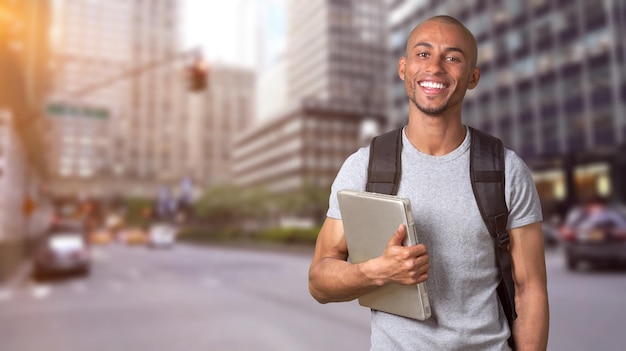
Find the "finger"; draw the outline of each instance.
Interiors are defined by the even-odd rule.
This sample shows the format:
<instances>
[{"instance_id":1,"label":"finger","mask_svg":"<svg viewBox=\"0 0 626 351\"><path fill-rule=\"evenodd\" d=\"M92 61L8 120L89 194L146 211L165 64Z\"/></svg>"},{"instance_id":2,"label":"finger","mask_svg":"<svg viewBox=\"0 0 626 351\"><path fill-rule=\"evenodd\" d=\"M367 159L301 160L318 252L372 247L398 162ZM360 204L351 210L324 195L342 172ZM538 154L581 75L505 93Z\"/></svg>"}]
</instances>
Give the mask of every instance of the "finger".
<instances>
[{"instance_id":1,"label":"finger","mask_svg":"<svg viewBox=\"0 0 626 351\"><path fill-rule=\"evenodd\" d=\"M388 242L387 246L402 246L403 241L406 236L406 227L404 224L400 224L400 225L397 230Z\"/></svg>"},{"instance_id":2,"label":"finger","mask_svg":"<svg viewBox=\"0 0 626 351\"><path fill-rule=\"evenodd\" d=\"M425 244L421 243L414 245L407 248L415 257L419 256L428 255L428 252L426 247Z\"/></svg>"}]
</instances>

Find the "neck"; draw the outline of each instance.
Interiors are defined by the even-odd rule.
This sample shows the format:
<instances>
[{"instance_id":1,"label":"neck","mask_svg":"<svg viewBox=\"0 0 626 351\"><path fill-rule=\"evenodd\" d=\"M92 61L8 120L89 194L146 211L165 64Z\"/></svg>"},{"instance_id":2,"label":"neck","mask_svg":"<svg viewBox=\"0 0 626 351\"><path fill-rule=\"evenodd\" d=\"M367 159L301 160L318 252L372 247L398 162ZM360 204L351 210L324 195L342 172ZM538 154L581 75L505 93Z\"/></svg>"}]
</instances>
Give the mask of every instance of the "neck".
<instances>
[{"instance_id":1,"label":"neck","mask_svg":"<svg viewBox=\"0 0 626 351\"><path fill-rule=\"evenodd\" d=\"M406 129L406 133L409 140L420 152L435 156L440 156L448 154L457 148L464 141L466 134L466 129L461 120L460 115L456 118L447 118L443 116L429 116L421 114L415 115L409 117L409 122Z\"/></svg>"}]
</instances>

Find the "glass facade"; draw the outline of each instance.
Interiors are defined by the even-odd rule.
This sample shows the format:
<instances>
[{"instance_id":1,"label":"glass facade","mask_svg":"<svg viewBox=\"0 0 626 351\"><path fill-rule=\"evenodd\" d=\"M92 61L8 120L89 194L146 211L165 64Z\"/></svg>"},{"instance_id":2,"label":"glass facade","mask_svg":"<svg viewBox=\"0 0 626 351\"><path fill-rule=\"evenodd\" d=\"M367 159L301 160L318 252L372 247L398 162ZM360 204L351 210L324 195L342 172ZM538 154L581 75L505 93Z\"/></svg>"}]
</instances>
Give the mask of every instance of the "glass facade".
<instances>
[{"instance_id":1,"label":"glass facade","mask_svg":"<svg viewBox=\"0 0 626 351\"><path fill-rule=\"evenodd\" d=\"M588 1L538 0L533 1L497 0L480 0L464 2L430 0L403 16L396 15L407 1L390 1L392 45L391 49L394 62L403 54L406 35L416 24L434 15L448 14L462 21L474 34L478 41L481 79L476 89L468 94L464 103L463 122L475 126L502 138L506 145L522 156L533 170L539 172L554 164L570 164L566 168L593 161L603 161L610 165L613 157L626 140L626 87L624 58L626 50L626 40L622 34L626 28L626 2L617 0ZM399 79L395 79L391 95L390 114L398 124L405 123L407 101Z\"/></svg>"}]
</instances>

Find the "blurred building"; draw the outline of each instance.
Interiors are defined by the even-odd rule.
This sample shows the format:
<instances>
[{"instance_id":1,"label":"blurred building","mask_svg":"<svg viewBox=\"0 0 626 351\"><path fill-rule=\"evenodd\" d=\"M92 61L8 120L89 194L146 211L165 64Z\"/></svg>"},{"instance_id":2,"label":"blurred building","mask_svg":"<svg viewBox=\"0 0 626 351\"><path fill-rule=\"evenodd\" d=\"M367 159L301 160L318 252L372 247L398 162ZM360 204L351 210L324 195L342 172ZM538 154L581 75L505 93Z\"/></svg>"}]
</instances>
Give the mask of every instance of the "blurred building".
<instances>
[{"instance_id":1,"label":"blurred building","mask_svg":"<svg viewBox=\"0 0 626 351\"><path fill-rule=\"evenodd\" d=\"M46 107L51 126L50 165L55 181L54 188L57 193L78 192L74 182L90 180L98 176L112 165L113 149L111 139L114 135L116 123L120 129L129 124L130 105L129 96L131 79L115 79L133 67L134 31L131 23L134 19L135 8L132 2L113 1L109 2L78 0L78 1L53 1L51 40L51 65L53 69L52 87Z\"/></svg>"},{"instance_id":2,"label":"blurred building","mask_svg":"<svg viewBox=\"0 0 626 351\"><path fill-rule=\"evenodd\" d=\"M290 0L287 7L287 38L285 64L285 100L288 104L272 117L262 121L238 137L234 149L234 179L237 184L248 186L266 186L276 191L290 191L307 185L328 186L345 158L359 146L362 127L369 121L375 126L383 126L386 107L386 90L388 62L386 14L386 8L383 2L376 0L355 1L316 0L312 1Z\"/></svg>"},{"instance_id":3,"label":"blurred building","mask_svg":"<svg viewBox=\"0 0 626 351\"><path fill-rule=\"evenodd\" d=\"M0 0L0 78L0 149L0 282L6 279L26 256L37 237L45 229L48 219L46 211L49 202L46 192L48 175L44 158L46 152L44 136L45 122L41 112L41 108L48 85L47 79L48 71L47 61L48 51L46 35L49 21L49 4L45 1L32 1Z\"/></svg>"},{"instance_id":4,"label":"blurred building","mask_svg":"<svg viewBox=\"0 0 626 351\"><path fill-rule=\"evenodd\" d=\"M287 93L287 78L287 66L284 57L280 57L273 65L263 69L258 75L256 87L256 106L255 121L261 123L271 117L279 116L288 104Z\"/></svg>"},{"instance_id":5,"label":"blurred building","mask_svg":"<svg viewBox=\"0 0 626 351\"><path fill-rule=\"evenodd\" d=\"M354 152L359 140L363 116L357 113L341 110L332 110L312 102L307 102L245 131L237 136L233 149L233 180L237 185L264 187L273 192L284 192L296 190L311 186L316 187L328 187L335 176L339 167L350 153Z\"/></svg>"},{"instance_id":6,"label":"blurred building","mask_svg":"<svg viewBox=\"0 0 626 351\"><path fill-rule=\"evenodd\" d=\"M189 124L189 135L187 148L191 151L187 167L197 184L212 185L228 182L233 178L232 163L232 153L235 136L250 126L254 117L255 103L255 77L253 72L248 69L222 65L212 65L209 70L206 90L198 94L199 99L195 107L199 112L194 114L190 109L189 116L196 116L195 122Z\"/></svg>"},{"instance_id":7,"label":"blurred building","mask_svg":"<svg viewBox=\"0 0 626 351\"><path fill-rule=\"evenodd\" d=\"M53 39L54 87L46 108L52 125L53 141L51 162L55 177L54 190L56 195L100 198L135 197L155 198L164 187L175 196L181 184L203 185L228 178L229 141L232 134L249 124L252 115L254 80L250 72L225 66L210 65L202 88L195 87L188 70L203 54L195 49L181 49L180 26L180 2L175 0L135 1L101 1L77 0L55 2Z\"/></svg>"},{"instance_id":8,"label":"blurred building","mask_svg":"<svg viewBox=\"0 0 626 351\"><path fill-rule=\"evenodd\" d=\"M50 163L54 178L53 190L56 196L100 197L156 193L157 181L161 179L170 165L172 150L162 151L171 145L167 135L177 131L182 107L175 97L180 97L184 89L183 74L184 58L178 54L178 2L169 0L149 1L100 1L79 0L75 1L54 1L52 44L53 85L46 109L51 125L51 152Z\"/></svg>"},{"instance_id":9,"label":"blurred building","mask_svg":"<svg viewBox=\"0 0 626 351\"><path fill-rule=\"evenodd\" d=\"M391 46L394 61L404 54L406 39L415 25L434 15L447 14L458 18L473 32L478 42L481 77L478 87L468 93L464 106L464 122L501 137L506 145L522 156L533 169L545 209L558 211L560 205L569 205L596 196L614 196L626 201L624 147L626 136L626 39L622 34L626 29L626 2L618 0L587 1L583 0L540 0L532 1L500 0L443 1L391 0L390 6ZM401 81L395 79L392 91L391 117L397 118L395 124L406 123L407 100Z\"/></svg>"}]
</instances>

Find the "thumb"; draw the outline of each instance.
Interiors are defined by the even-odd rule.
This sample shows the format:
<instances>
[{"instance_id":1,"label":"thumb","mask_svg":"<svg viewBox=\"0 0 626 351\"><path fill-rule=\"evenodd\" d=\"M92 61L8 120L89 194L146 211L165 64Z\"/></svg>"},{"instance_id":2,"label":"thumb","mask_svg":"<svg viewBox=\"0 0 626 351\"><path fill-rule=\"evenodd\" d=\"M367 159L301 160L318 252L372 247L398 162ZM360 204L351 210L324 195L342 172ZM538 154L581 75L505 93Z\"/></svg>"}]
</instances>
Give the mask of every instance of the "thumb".
<instances>
[{"instance_id":1,"label":"thumb","mask_svg":"<svg viewBox=\"0 0 626 351\"><path fill-rule=\"evenodd\" d=\"M404 239L406 236L406 227L404 224L400 224L400 225L397 230L388 242L387 246L402 246L403 244Z\"/></svg>"}]
</instances>

